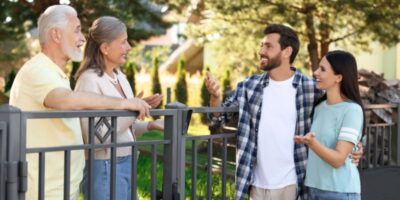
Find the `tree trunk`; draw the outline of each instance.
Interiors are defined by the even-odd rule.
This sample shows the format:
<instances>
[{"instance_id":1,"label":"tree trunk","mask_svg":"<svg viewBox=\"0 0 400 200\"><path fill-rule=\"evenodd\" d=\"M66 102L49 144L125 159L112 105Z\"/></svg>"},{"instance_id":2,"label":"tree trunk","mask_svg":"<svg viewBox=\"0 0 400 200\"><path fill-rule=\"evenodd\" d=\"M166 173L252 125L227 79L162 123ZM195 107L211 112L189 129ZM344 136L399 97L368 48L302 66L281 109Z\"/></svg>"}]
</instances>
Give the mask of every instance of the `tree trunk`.
<instances>
[{"instance_id":1,"label":"tree trunk","mask_svg":"<svg viewBox=\"0 0 400 200\"><path fill-rule=\"evenodd\" d=\"M312 11L310 11L306 13L306 22L307 32L307 36L309 40L309 44L307 46L308 51L310 59L311 67L313 73L316 69L317 69L319 64L318 45L316 38L316 35L314 26L314 22L313 18Z\"/></svg>"}]
</instances>

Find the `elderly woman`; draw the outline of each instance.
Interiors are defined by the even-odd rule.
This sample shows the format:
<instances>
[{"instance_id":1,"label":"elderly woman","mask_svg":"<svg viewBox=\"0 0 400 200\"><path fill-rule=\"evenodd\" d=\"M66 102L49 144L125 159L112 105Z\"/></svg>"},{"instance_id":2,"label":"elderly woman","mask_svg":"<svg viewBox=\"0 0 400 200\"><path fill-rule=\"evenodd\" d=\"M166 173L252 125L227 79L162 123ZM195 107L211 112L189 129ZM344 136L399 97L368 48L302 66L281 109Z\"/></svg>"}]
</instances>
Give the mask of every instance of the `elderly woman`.
<instances>
[{"instance_id":1,"label":"elderly woman","mask_svg":"<svg viewBox=\"0 0 400 200\"><path fill-rule=\"evenodd\" d=\"M131 47L128 41L126 26L118 18L106 16L95 20L89 30L83 61L76 75L77 81L75 90L80 91L91 92L117 98L134 98L132 90L126 78L119 68L123 64L126 62L126 58ZM95 154L93 183L92 187L99 191L94 193L92 199L101 200L106 200L110 199L110 172L111 174L110 151L109 147L102 149L96 149ZM123 200L131 200L131 147L118 147L117 152L116 177L116 199ZM117 123L117 142L119 143L135 141L135 137L148 130L163 130L163 121L158 120L150 122L137 122L134 117L119 117ZM146 99L148 103L154 107L158 105L162 99L161 95L156 94ZM88 142L88 124L87 119L81 119L81 124L83 131L85 144ZM88 199L87 172L86 168L83 183L83 191L85 199ZM100 141L97 137L95 143L109 143L112 137L108 137L105 141ZM104 135L108 129L104 126L97 130Z\"/></svg>"}]
</instances>

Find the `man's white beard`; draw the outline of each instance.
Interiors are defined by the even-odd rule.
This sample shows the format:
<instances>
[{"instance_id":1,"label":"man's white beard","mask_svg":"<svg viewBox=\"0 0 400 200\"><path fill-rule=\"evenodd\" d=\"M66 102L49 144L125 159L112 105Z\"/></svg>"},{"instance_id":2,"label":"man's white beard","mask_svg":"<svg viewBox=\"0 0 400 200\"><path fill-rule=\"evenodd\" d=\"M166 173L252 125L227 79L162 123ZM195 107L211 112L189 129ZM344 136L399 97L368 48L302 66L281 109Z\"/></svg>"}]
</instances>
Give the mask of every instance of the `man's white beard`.
<instances>
[{"instance_id":1,"label":"man's white beard","mask_svg":"<svg viewBox=\"0 0 400 200\"><path fill-rule=\"evenodd\" d=\"M75 48L70 48L66 42L66 40L63 40L63 44L62 47L65 54L73 61L78 62L82 61L83 57L83 53L81 51L77 51L73 49Z\"/></svg>"}]
</instances>

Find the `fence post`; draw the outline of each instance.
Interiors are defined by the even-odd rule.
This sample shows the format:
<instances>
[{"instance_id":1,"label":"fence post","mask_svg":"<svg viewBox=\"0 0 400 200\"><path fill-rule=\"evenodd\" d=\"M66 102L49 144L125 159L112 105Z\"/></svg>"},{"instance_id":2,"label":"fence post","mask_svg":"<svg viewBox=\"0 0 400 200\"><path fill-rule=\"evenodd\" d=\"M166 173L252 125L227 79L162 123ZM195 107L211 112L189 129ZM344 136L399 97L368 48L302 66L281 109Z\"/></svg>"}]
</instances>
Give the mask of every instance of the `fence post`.
<instances>
[{"instance_id":1,"label":"fence post","mask_svg":"<svg viewBox=\"0 0 400 200\"><path fill-rule=\"evenodd\" d=\"M172 183L173 195L172 200L185 200L185 142L184 136L186 135L188 126L190 121L191 111L187 109L186 105L178 102L174 102L166 105L166 109L176 109L176 117L174 117L173 126L168 124L173 124L165 118L165 125L166 125L164 134L171 134L173 135L171 139L172 156L164 155L164 158L167 158L168 163L164 162L166 167L171 166L171 170L169 171L172 175L173 182ZM165 153L171 150L166 149ZM166 171L164 171L164 176L166 175ZM173 133L166 133L171 131Z\"/></svg>"},{"instance_id":2,"label":"fence post","mask_svg":"<svg viewBox=\"0 0 400 200\"><path fill-rule=\"evenodd\" d=\"M26 149L25 137L21 137L21 128L25 129L24 128L21 123L21 110L15 107L11 106L7 104L0 105L0 122L3 122L0 124L1 138L1 143L0 147L1 155L1 163L0 186L1 184L0 193L0 200L7 199L17 199L21 200L25 199L26 181L26 163L24 154Z\"/></svg>"}]
</instances>

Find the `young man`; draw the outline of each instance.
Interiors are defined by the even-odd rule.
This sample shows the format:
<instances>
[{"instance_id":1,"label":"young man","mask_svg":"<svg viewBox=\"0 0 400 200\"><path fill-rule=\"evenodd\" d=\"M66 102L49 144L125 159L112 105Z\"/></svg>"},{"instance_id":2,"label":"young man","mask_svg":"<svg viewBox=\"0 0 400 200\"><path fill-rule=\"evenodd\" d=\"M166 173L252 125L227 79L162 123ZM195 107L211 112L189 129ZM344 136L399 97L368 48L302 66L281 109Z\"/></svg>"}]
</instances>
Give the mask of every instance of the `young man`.
<instances>
[{"instance_id":1,"label":"young man","mask_svg":"<svg viewBox=\"0 0 400 200\"><path fill-rule=\"evenodd\" d=\"M307 158L307 148L303 145L295 144L294 135L304 135L309 131L311 124L311 113L314 101L322 95L322 91L317 89L314 81L295 69L292 65L299 50L299 40L296 32L287 26L276 24L271 24L265 28L264 35L259 52L260 60L260 68L267 73L260 75L254 75L239 83L233 95L221 104L218 82L208 76L206 80L207 88L211 95L210 104L213 107L221 106L225 107L234 106L239 106L240 112L237 136L237 154L236 187L235 199L243 200L249 192L250 199L259 200L267 199L282 200L307 199L304 185L304 181ZM224 115L214 114L213 119L214 123L223 123L228 116Z\"/></svg>"},{"instance_id":2,"label":"young man","mask_svg":"<svg viewBox=\"0 0 400 200\"><path fill-rule=\"evenodd\" d=\"M128 99L121 99L80 92L75 92L71 90L68 76L64 72L68 60L80 61L83 56L80 48L84 44L85 39L81 31L81 25L76 12L72 7L65 5L56 5L48 8L41 15L38 21L39 38L41 46L41 52L32 58L19 70L11 90L10 99L10 104L19 108L24 111L76 110L81 109L125 109L140 112L138 118L142 119L149 115L150 105L140 98ZM27 148L40 147L74 145L83 144L79 118L71 119L57 119L27 120ZM63 152L45 153L46 166L45 171L45 199L61 199L63 195L63 173L64 169ZM85 160L83 151L72 151L70 171L70 199L77 199L79 192L79 185L82 179ZM38 199L38 175L39 169L37 155L27 154L28 166L28 191L25 199ZM158 104L163 96L152 98L152 105Z\"/></svg>"}]
</instances>

